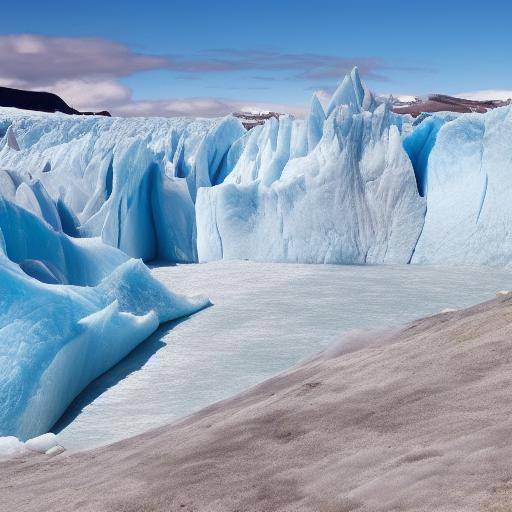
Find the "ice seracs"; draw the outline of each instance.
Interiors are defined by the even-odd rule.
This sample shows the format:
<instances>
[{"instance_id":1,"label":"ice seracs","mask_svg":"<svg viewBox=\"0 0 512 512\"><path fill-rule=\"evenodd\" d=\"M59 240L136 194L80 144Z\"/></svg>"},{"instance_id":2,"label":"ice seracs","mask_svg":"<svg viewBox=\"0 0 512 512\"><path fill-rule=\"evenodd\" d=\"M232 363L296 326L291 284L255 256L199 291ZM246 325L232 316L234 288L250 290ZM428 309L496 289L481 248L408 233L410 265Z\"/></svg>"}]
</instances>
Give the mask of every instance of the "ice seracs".
<instances>
[{"instance_id":1,"label":"ice seracs","mask_svg":"<svg viewBox=\"0 0 512 512\"><path fill-rule=\"evenodd\" d=\"M45 114L0 108L0 168L14 183L7 186L10 195L15 195L15 201L52 224L57 230L59 220L66 232L84 237L101 237L105 243L121 249L131 256L146 260L159 259L170 261L196 261L195 222L194 203L198 187L215 185L221 173L227 151L245 132L241 122L233 117L216 120L164 119L123 119ZM5 183L10 179L4 174L0 179ZM40 211L44 207L52 218ZM43 189L48 197L41 198Z\"/></svg>"},{"instance_id":2,"label":"ice seracs","mask_svg":"<svg viewBox=\"0 0 512 512\"><path fill-rule=\"evenodd\" d=\"M319 263L408 263L422 229L425 211L425 201L418 193L413 167L402 146L400 117L390 112L386 104L377 105L371 93L362 83L356 68L343 82L333 96L325 117L319 103L314 97L309 117L304 121L282 116L279 120L271 119L264 126L253 128L228 154L228 162L234 166L221 185L199 190L196 207L198 255L201 262L224 258Z\"/></svg>"},{"instance_id":3,"label":"ice seracs","mask_svg":"<svg viewBox=\"0 0 512 512\"><path fill-rule=\"evenodd\" d=\"M329 116L339 107L343 105L349 107L355 111L373 111L377 104L374 96L366 85L361 79L358 68L354 67L350 73L346 75L341 83L334 93L327 108L327 116Z\"/></svg>"},{"instance_id":4,"label":"ice seracs","mask_svg":"<svg viewBox=\"0 0 512 512\"><path fill-rule=\"evenodd\" d=\"M352 263L460 263L509 264L512 259L512 244L507 230L512 216L506 195L510 187L510 105L482 114L426 113L415 119L393 113L385 100L375 98L354 68L342 81L325 110L314 95L305 120L286 115L274 117L248 131L233 116L215 120L165 119L126 119L68 116L0 109L0 189L2 196L36 215L55 230L76 237L100 237L103 242L139 259L179 262L232 258L278 261ZM28 273L52 283L63 281L48 265L26 258L19 263Z\"/></svg>"}]
</instances>

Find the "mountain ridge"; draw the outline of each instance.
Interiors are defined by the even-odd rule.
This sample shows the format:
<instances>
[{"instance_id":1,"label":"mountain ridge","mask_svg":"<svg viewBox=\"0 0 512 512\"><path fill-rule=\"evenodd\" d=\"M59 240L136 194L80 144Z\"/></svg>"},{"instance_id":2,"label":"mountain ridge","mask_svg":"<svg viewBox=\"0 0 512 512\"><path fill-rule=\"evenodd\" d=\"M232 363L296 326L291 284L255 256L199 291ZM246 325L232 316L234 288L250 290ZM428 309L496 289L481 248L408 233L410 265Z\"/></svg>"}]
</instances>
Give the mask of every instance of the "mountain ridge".
<instances>
[{"instance_id":1,"label":"mountain ridge","mask_svg":"<svg viewBox=\"0 0 512 512\"><path fill-rule=\"evenodd\" d=\"M58 95L50 92L42 91L31 91L6 87L0 87L0 107L12 107L25 110L37 111L51 113L59 112L70 115L101 115L110 117L109 111L91 112L82 112L75 109L70 106Z\"/></svg>"}]
</instances>

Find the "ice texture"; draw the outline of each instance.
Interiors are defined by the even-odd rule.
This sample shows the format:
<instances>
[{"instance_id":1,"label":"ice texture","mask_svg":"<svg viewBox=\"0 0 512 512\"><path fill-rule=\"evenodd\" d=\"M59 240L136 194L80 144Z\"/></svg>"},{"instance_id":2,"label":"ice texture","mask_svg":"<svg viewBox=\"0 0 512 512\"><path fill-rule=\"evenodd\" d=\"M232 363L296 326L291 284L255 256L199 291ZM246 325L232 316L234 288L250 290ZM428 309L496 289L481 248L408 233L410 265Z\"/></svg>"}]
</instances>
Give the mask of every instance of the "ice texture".
<instances>
[{"instance_id":1,"label":"ice texture","mask_svg":"<svg viewBox=\"0 0 512 512\"><path fill-rule=\"evenodd\" d=\"M227 163L234 166L220 186L199 189L196 205L198 255L201 262L222 259L243 259L316 263L409 263L423 225L426 203L418 192L413 166L402 145L401 118L391 112L386 104L378 105L355 69L343 82L335 93L329 105L326 118L318 101L314 97L309 115L304 121L283 116L278 120L273 118L249 132L228 151Z\"/></svg>"},{"instance_id":2,"label":"ice texture","mask_svg":"<svg viewBox=\"0 0 512 512\"><path fill-rule=\"evenodd\" d=\"M512 107L503 107L483 114L466 114L443 124L440 128L428 158L426 187L427 209L424 228L412 258L412 263L434 263L504 265L512 264L512 238L509 233L512 222ZM416 130L421 130L425 120Z\"/></svg>"},{"instance_id":3,"label":"ice texture","mask_svg":"<svg viewBox=\"0 0 512 512\"><path fill-rule=\"evenodd\" d=\"M65 448L59 444L59 437L53 433L46 433L23 442L14 436L8 436L0 437L0 461L20 456L24 456L36 453L43 453L51 456L58 455L64 452Z\"/></svg>"},{"instance_id":4,"label":"ice texture","mask_svg":"<svg viewBox=\"0 0 512 512\"><path fill-rule=\"evenodd\" d=\"M13 436L7 436L1 437L0 435L0 461L7 459L25 454L28 450L23 442L20 441L17 437Z\"/></svg>"},{"instance_id":5,"label":"ice texture","mask_svg":"<svg viewBox=\"0 0 512 512\"><path fill-rule=\"evenodd\" d=\"M227 150L246 132L239 120L230 116L219 120L162 119L128 119L36 113L4 108L0 110L0 185L2 194L68 234L86 237L101 237L104 242L120 249L131 256L145 260L160 259L171 261L196 261L195 220L194 202L198 188L216 183L222 171Z\"/></svg>"},{"instance_id":6,"label":"ice texture","mask_svg":"<svg viewBox=\"0 0 512 512\"><path fill-rule=\"evenodd\" d=\"M156 329L160 323L192 313L207 304L207 299L200 297L190 299L174 294L153 278L145 265L139 260L130 259L119 250L104 244L98 239L73 239L30 212L0 196L0 436L15 436L22 440L47 432L78 393L94 379L113 366Z\"/></svg>"}]
</instances>

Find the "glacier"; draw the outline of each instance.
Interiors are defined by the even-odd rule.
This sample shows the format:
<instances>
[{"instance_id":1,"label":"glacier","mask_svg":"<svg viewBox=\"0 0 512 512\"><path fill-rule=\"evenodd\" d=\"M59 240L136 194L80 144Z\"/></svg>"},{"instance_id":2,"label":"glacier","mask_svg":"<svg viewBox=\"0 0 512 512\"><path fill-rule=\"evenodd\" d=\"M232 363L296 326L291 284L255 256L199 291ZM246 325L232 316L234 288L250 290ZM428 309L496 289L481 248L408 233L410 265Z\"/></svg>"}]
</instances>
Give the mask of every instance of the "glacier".
<instances>
[{"instance_id":1,"label":"glacier","mask_svg":"<svg viewBox=\"0 0 512 512\"><path fill-rule=\"evenodd\" d=\"M388 105L375 99L354 69L335 92L325 112L314 97L306 120L294 120L287 116L270 120L262 127L254 128L231 147L225 163L233 169L225 174L222 185L199 189L196 205L198 259L203 262L221 259L241 259L314 263L396 263L506 266L512 264L512 240L509 227L512 223L512 106L506 106L483 113L460 114L444 112L413 118L390 113Z\"/></svg>"},{"instance_id":2,"label":"glacier","mask_svg":"<svg viewBox=\"0 0 512 512\"><path fill-rule=\"evenodd\" d=\"M0 189L3 196L39 217L59 232L82 238L96 237L134 258L175 262L203 262L220 259L244 259L314 263L433 263L509 265L512 255L507 228L511 214L506 198L510 184L510 106L479 114L434 113L413 118L393 113L387 103L370 92L355 67L344 79L324 109L315 95L305 120L283 115L247 131L233 115L220 119L129 119L71 116L0 109ZM24 261L25 270L52 282L60 280L32 262Z\"/></svg>"},{"instance_id":3,"label":"glacier","mask_svg":"<svg viewBox=\"0 0 512 512\"><path fill-rule=\"evenodd\" d=\"M294 120L287 116L270 120L262 127L254 128L232 147L226 158L234 167L219 186L199 189L196 204L198 259L203 262L225 258L316 263L362 264L367 263L409 263L423 226L427 201L418 193L413 166L402 145L402 117L392 113L385 103L378 105L372 94L362 82L356 67L344 80L333 96L326 113L314 96L307 120Z\"/></svg>"},{"instance_id":4,"label":"glacier","mask_svg":"<svg viewBox=\"0 0 512 512\"><path fill-rule=\"evenodd\" d=\"M0 436L13 436L25 440L48 431L75 397L93 380L126 356L132 349L156 330L159 324L194 312L210 303L203 297L188 298L174 294L152 277L147 267L139 260L131 259L119 250L103 243L98 238L82 239L71 238L31 212L0 196L0 404Z\"/></svg>"},{"instance_id":5,"label":"glacier","mask_svg":"<svg viewBox=\"0 0 512 512\"><path fill-rule=\"evenodd\" d=\"M512 144L512 105L480 114L437 113L416 118L396 114L370 91L355 68L344 79L325 108L314 95L305 120L283 114L247 131L233 115L220 119L128 119L45 114L0 107L0 381L0 436L15 436L23 440L45 433L84 386L124 357L163 322L195 312L209 303L205 297L187 298L172 293L153 278L142 261L195 262L230 259L311 263L365 264L472 264L504 266L512 264Z\"/></svg>"},{"instance_id":6,"label":"glacier","mask_svg":"<svg viewBox=\"0 0 512 512\"><path fill-rule=\"evenodd\" d=\"M124 119L95 116L70 116L63 114L44 114L5 108L0 110L0 183L2 194L72 236L97 237L133 257L148 260L158 259L176 262L197 261L195 234L195 213L194 204L198 188L215 184L225 165L225 156L230 146L246 132L240 121L232 116L222 119Z\"/></svg>"},{"instance_id":7,"label":"glacier","mask_svg":"<svg viewBox=\"0 0 512 512\"><path fill-rule=\"evenodd\" d=\"M457 264L508 265L512 264L512 238L511 234L512 216L512 107L504 107L482 114L465 114L441 126L428 158L426 192L428 206L423 230L411 262L436 264L443 262Z\"/></svg>"}]
</instances>

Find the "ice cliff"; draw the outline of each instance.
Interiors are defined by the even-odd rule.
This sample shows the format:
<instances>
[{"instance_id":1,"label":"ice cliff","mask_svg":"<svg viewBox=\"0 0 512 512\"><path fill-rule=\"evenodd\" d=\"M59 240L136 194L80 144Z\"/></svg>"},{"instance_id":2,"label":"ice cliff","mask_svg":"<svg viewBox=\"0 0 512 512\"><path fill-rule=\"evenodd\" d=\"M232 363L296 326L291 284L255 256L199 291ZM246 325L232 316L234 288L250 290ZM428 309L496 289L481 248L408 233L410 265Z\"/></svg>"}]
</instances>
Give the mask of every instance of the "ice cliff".
<instances>
[{"instance_id":1,"label":"ice cliff","mask_svg":"<svg viewBox=\"0 0 512 512\"><path fill-rule=\"evenodd\" d=\"M247 132L235 117L213 120L161 119L123 119L39 114L11 109L0 109L0 189L4 197L35 214L56 230L75 237L100 237L102 241L134 257L183 262L206 261L223 258L236 258L323 263L477 263L503 265L512 262L512 245L508 232L512 211L508 199L511 184L511 107L502 107L484 114L439 113L412 118L393 113L385 102L377 100L354 69L343 81L324 110L315 96L304 121L281 115Z\"/></svg>"},{"instance_id":2,"label":"ice cliff","mask_svg":"<svg viewBox=\"0 0 512 512\"><path fill-rule=\"evenodd\" d=\"M512 264L512 107L503 107L484 114L465 114L441 126L429 155L426 174L426 194L428 207L423 231L415 250L412 262L438 264L446 263L500 265Z\"/></svg>"},{"instance_id":3,"label":"ice cliff","mask_svg":"<svg viewBox=\"0 0 512 512\"><path fill-rule=\"evenodd\" d=\"M198 188L215 184L224 167L224 157L230 147L245 131L239 120L232 117L219 120L156 119L123 119L41 114L13 109L0 109L0 184L3 194L47 221L53 226L73 236L96 237L134 257L146 260L197 261L195 237L195 219L194 202Z\"/></svg>"},{"instance_id":4,"label":"ice cliff","mask_svg":"<svg viewBox=\"0 0 512 512\"><path fill-rule=\"evenodd\" d=\"M303 121L284 116L253 129L234 144L227 154L225 179L221 185L199 190L196 205L198 254L200 261L235 258L316 263L405 263L510 265L512 261L512 200L512 106L498 108L485 113L456 114L449 112L421 116L413 122L410 117L393 114L385 103L379 104L354 70L344 80L333 96L325 113L317 100L313 99L309 116Z\"/></svg>"},{"instance_id":5,"label":"ice cliff","mask_svg":"<svg viewBox=\"0 0 512 512\"><path fill-rule=\"evenodd\" d=\"M386 104L378 105L370 91L365 87L356 68L347 76L334 94L325 114L318 100L314 96L307 120L294 120L284 115L250 131L229 150L227 161L233 168L220 186L200 189L196 202L198 251L200 262L223 258L322 263L409 263L423 225L426 201L418 193L413 166L402 146L401 131L403 118L392 113Z\"/></svg>"}]
</instances>

